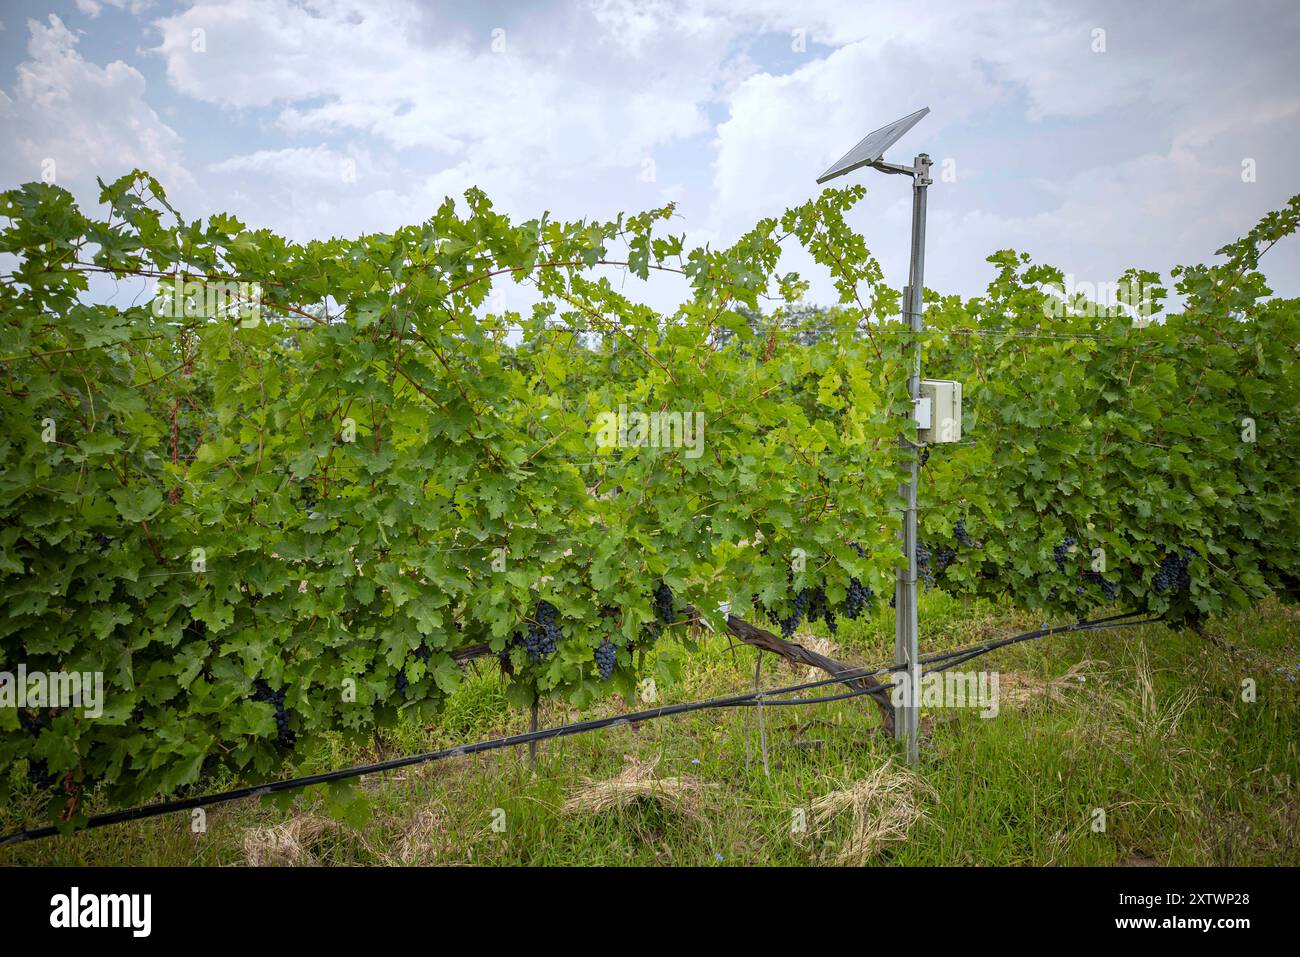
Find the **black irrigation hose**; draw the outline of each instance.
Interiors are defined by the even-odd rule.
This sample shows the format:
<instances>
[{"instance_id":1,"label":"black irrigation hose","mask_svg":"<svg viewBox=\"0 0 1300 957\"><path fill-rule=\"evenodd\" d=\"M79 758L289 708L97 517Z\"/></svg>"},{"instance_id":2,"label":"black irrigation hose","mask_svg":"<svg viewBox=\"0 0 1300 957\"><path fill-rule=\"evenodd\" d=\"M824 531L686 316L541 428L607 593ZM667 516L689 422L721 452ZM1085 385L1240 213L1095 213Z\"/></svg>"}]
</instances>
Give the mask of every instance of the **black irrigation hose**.
<instances>
[{"instance_id":1,"label":"black irrigation hose","mask_svg":"<svg viewBox=\"0 0 1300 957\"><path fill-rule=\"evenodd\" d=\"M1030 632L946 653L924 656L919 659L922 665L957 659L957 664L978 656L1006 646L1026 641L1035 640L1052 635L1082 631L1088 631L1152 623L1160 620L1155 618L1138 621L1130 620L1142 614L1141 612L1129 612L1091 621L1081 620L1073 624L1060 626L1046 626ZM942 668L929 670L934 671L945 670L953 665L946 665Z\"/></svg>"},{"instance_id":2,"label":"black irrigation hose","mask_svg":"<svg viewBox=\"0 0 1300 957\"><path fill-rule=\"evenodd\" d=\"M892 684L878 685L871 687L833 695L810 698L801 698L782 700L770 700L765 696L774 692L762 692L750 706L808 705L838 701L865 695L876 695L884 691L892 690L896 685Z\"/></svg>"},{"instance_id":3,"label":"black irrigation hose","mask_svg":"<svg viewBox=\"0 0 1300 957\"><path fill-rule=\"evenodd\" d=\"M816 704L876 694L893 689L893 684L858 688L845 693L812 698L781 699L797 692L906 670L906 666L894 666L876 669L852 669L818 681L745 694L665 706L634 713L584 721L365 765L236 789L211 795L164 802L93 816L79 830L86 830L313 786L445 759L510 747L684 713L725 708ZM1095 621L1042 629L974 647L922 658L920 663L949 662L925 673L935 673L1008 645L1054 634L1149 623L1124 621L1140 613L1129 613ZM58 835L62 831L53 825L0 836L0 847Z\"/></svg>"},{"instance_id":4,"label":"black irrigation hose","mask_svg":"<svg viewBox=\"0 0 1300 957\"><path fill-rule=\"evenodd\" d=\"M983 647L960 654L948 655L945 663L938 667L926 669L925 674L939 673L950 669L988 652L1007 645L1043 637L1048 634L1061 633L1057 628L1041 633L1033 633L994 643L992 647ZM1090 623L1073 626L1064 630L1073 632L1096 631L1156 623L1160 618L1150 618L1137 621L1119 621Z\"/></svg>"},{"instance_id":5,"label":"black irrigation hose","mask_svg":"<svg viewBox=\"0 0 1300 957\"><path fill-rule=\"evenodd\" d=\"M630 723L701 710L768 705L808 704L878 693L892 686L874 686L820 699L766 700L773 695L788 695L806 689L849 680L847 672L827 680L727 697L671 705L639 712L596 719L389 760L372 764L237 789L213 795L164 802L91 817L79 831L275 793L392 770L417 764L520 745ZM55 836L61 831L53 825L0 837L0 846Z\"/></svg>"}]
</instances>

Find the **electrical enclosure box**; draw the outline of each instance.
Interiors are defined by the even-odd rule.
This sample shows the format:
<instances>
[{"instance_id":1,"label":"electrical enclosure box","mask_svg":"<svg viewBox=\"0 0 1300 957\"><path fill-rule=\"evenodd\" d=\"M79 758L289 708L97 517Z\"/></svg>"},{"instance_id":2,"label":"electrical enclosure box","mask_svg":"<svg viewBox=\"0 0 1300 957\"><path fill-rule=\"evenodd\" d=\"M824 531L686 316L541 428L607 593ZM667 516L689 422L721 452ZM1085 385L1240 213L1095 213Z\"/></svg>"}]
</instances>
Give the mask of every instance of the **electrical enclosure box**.
<instances>
[{"instance_id":1,"label":"electrical enclosure box","mask_svg":"<svg viewBox=\"0 0 1300 957\"><path fill-rule=\"evenodd\" d=\"M929 444L952 443L960 441L962 432L962 383L952 380L937 380L925 379L920 384L920 399L918 403L918 441ZM927 406L922 420L922 406Z\"/></svg>"}]
</instances>

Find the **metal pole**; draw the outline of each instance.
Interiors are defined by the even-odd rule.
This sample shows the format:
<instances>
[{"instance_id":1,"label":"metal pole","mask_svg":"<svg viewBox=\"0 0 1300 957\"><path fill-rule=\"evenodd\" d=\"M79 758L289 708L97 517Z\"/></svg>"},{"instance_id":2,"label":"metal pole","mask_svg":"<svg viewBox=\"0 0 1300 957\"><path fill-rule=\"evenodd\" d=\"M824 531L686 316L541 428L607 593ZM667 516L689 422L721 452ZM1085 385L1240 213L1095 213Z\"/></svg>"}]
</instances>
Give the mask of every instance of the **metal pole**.
<instances>
[{"instance_id":1,"label":"metal pole","mask_svg":"<svg viewBox=\"0 0 1300 957\"><path fill-rule=\"evenodd\" d=\"M917 451L904 436L900 445L911 452L910 482L899 490L907 497L903 526L903 546L908 562L906 571L899 570L896 585L896 664L908 669L904 704L897 710L895 732L899 740L906 739L907 763L914 766L919 760L919 739L920 667L919 663L917 597L918 570L917 553L917 500L919 477L919 463ZM932 164L927 154L920 154L915 159L913 175L914 193L909 283L903 302L914 343L913 373L908 380L913 409L920 397L923 294L927 187L931 182L929 171Z\"/></svg>"}]
</instances>

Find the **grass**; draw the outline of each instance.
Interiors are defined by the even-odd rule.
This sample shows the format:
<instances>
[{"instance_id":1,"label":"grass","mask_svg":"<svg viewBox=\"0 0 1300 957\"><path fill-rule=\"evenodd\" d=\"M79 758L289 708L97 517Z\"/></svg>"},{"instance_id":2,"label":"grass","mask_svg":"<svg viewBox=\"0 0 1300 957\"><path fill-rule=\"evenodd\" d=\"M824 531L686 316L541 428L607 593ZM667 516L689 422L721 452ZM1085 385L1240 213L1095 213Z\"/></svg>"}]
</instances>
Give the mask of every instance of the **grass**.
<instances>
[{"instance_id":1,"label":"grass","mask_svg":"<svg viewBox=\"0 0 1300 957\"><path fill-rule=\"evenodd\" d=\"M194 834L184 813L1 849L0 864L110 865L353 864L588 865L813 865L842 863L924 865L1300 865L1300 754L1300 609L1272 601L1212 622L1203 635L1155 626L1053 638L1004 648L967 666L1001 673L1002 709L989 720L973 709L929 710L920 766L912 778L867 699L764 711L768 772L764 771L754 710L701 712L545 742L532 769L525 748L452 759L364 780L370 820L360 827L330 818L321 793L299 793L286 808L251 800L208 810L205 833ZM434 728L412 722L387 733L382 749L389 757L527 730L527 716L507 708L493 667L465 681ZM1033 627L1037 622L1004 608L928 593L921 606L922 650L943 650ZM756 652L710 636L686 661L682 683L660 692L663 702L684 701L752 687ZM892 621L886 608L876 619L843 623L835 640L841 660L875 664L892 656ZM377 752L338 743L316 757L303 774L376 759ZM43 823L36 794L0 811L0 833ZM765 659L762 680L771 686L804 680L805 671ZM541 708L542 727L576 719L574 710L553 702ZM613 699L582 717L642 708ZM1244 679L1255 681L1256 701L1241 698Z\"/></svg>"}]
</instances>

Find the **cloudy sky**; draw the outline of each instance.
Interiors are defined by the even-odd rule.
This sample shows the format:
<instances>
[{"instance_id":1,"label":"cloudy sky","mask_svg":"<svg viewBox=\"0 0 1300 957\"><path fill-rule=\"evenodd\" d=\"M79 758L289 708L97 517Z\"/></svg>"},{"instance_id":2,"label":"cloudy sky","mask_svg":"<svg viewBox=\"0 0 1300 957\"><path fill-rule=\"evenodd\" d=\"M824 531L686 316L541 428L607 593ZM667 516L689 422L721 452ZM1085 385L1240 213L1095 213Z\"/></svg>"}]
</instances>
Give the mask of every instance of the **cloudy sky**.
<instances>
[{"instance_id":1,"label":"cloudy sky","mask_svg":"<svg viewBox=\"0 0 1300 957\"><path fill-rule=\"evenodd\" d=\"M94 201L94 176L113 178L137 165L156 174L189 218L221 210L300 239L383 230L429 217L444 196L477 184L512 215L605 216L677 201L677 228L695 242L729 242L755 220L815 195L815 177L868 130L926 105L932 111L888 157L903 163L922 150L933 158L927 286L976 295L992 275L984 257L998 248L1020 248L1088 283L1112 280L1129 265L1165 270L1177 262L1200 262L1300 189L1300 4L1293 0L1216 2L882 2L878 0L575 0L571 2L405 2L401 0L249 0L172 4L147 0L0 2L0 187L40 178L46 170L85 201ZM870 192L853 217L897 286L905 275L910 193L905 179L859 171ZM1300 241L1271 251L1265 270L1278 293L1300 295Z\"/></svg>"}]
</instances>

